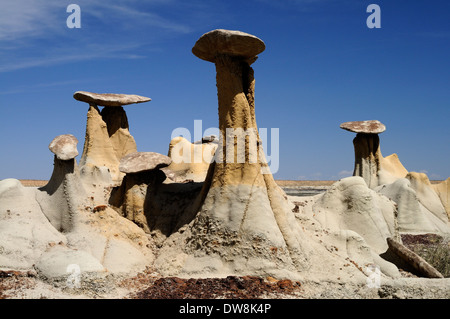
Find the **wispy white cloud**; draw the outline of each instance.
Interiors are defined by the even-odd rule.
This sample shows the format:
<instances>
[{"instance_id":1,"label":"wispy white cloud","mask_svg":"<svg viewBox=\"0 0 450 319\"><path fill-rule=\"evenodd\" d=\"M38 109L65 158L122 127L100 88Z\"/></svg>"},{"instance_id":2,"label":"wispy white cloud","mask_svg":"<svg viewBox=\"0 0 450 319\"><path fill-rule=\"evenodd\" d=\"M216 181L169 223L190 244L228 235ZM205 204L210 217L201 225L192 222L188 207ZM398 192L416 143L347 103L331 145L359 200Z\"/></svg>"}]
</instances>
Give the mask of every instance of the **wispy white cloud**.
<instances>
[{"instance_id":1,"label":"wispy white cloud","mask_svg":"<svg viewBox=\"0 0 450 319\"><path fill-rule=\"evenodd\" d=\"M0 2L0 41L16 41L25 38L41 36L49 32L54 32L58 27L57 19L55 19L58 11L65 12L63 10L64 6L63 2L54 0L18 0L14 1L4 1Z\"/></svg>"},{"instance_id":2,"label":"wispy white cloud","mask_svg":"<svg viewBox=\"0 0 450 319\"><path fill-rule=\"evenodd\" d=\"M191 28L189 26L170 20L159 15L153 12L145 11L141 11L132 7L121 5L105 5L101 5L102 10L93 11L93 12L102 13L95 15L108 23L111 23L111 16L115 17L115 21L120 20L125 24L129 26L129 22L131 21L135 24L139 24L145 26L150 26L169 31L180 33L187 33L191 32ZM117 17L122 17L122 19L117 19Z\"/></svg>"},{"instance_id":3,"label":"wispy white cloud","mask_svg":"<svg viewBox=\"0 0 450 319\"><path fill-rule=\"evenodd\" d=\"M106 80L111 80L110 76L109 78L97 78L79 79L75 80L59 81L40 83L34 83L36 84L18 86L10 90L0 91L0 95L14 94L35 92L44 90L51 89L63 86L78 84L82 83L93 82L93 83Z\"/></svg>"},{"instance_id":4,"label":"wispy white cloud","mask_svg":"<svg viewBox=\"0 0 450 319\"><path fill-rule=\"evenodd\" d=\"M34 67L45 66L88 60L109 58L134 59L145 57L145 52L159 49L148 45L168 34L174 35L187 33L192 31L188 25L163 16L152 9L149 5L161 5L166 2L159 0L146 1L143 8L142 3L135 0L118 0L113 3L97 0L76 0L81 9L81 29L75 30L66 28L66 20L70 13L65 12L68 5L74 1L68 0L18 0L14 1L0 1L0 72L6 72ZM136 51L146 46L145 50Z\"/></svg>"},{"instance_id":5,"label":"wispy white cloud","mask_svg":"<svg viewBox=\"0 0 450 319\"><path fill-rule=\"evenodd\" d=\"M45 56L33 57L35 56L24 57L15 61L14 63L0 64L0 72L6 72L34 67L55 65L73 62L85 61L95 59L117 58L124 59L131 59L144 58L145 56L141 55L137 55L129 52L137 49L141 45L129 43L125 44L101 46L101 47L85 45L82 50L78 49L73 51L60 49L57 52L49 53Z\"/></svg>"}]
</instances>

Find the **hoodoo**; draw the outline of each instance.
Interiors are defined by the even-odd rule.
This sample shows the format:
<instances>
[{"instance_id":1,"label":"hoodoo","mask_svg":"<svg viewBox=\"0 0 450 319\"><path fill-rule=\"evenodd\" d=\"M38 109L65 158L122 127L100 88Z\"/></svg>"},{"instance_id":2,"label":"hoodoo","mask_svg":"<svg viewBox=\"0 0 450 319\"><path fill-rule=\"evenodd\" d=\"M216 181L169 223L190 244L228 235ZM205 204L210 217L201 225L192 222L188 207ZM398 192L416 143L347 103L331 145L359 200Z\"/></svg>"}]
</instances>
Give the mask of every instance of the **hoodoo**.
<instances>
[{"instance_id":1,"label":"hoodoo","mask_svg":"<svg viewBox=\"0 0 450 319\"><path fill-rule=\"evenodd\" d=\"M355 154L355 159L353 176L361 176L371 189L383 184L391 183L397 179L405 177L408 172L403 166L399 160L397 154L392 154L384 158L381 153L379 134L386 130L386 126L377 120L369 120L367 121L356 121L343 123L339 126L343 129L357 134L353 141Z\"/></svg>"},{"instance_id":2,"label":"hoodoo","mask_svg":"<svg viewBox=\"0 0 450 319\"><path fill-rule=\"evenodd\" d=\"M79 101L89 103L89 108L87 116L86 134L84 147L80 163L81 170L83 174L105 175L101 168L107 167L110 171L112 182L120 184L124 174L119 171L119 163L121 158L126 155L132 153L137 152L137 147L133 136L130 134L128 120L125 111L122 106L137 103L141 103L151 101L149 98L137 95L104 93L102 94L82 91L78 91L74 93L74 98ZM99 106L105 107L100 111Z\"/></svg>"},{"instance_id":3,"label":"hoodoo","mask_svg":"<svg viewBox=\"0 0 450 319\"><path fill-rule=\"evenodd\" d=\"M40 188L36 194L36 198L49 221L58 231L67 232L71 230L73 225L73 217L78 207L86 199L86 194L81 182L80 176L75 158L78 155L77 146L78 141L75 136L68 134L55 137L51 142L48 149L55 154L54 159L54 167L52 175L49 181L45 186Z\"/></svg>"},{"instance_id":4,"label":"hoodoo","mask_svg":"<svg viewBox=\"0 0 450 319\"><path fill-rule=\"evenodd\" d=\"M211 165L200 195L198 212L186 231L173 234L166 245L167 250L157 262L163 272L165 267L178 267L180 273L212 274L217 273L250 273L265 270L296 271L308 267L306 244L302 240L302 230L297 223L284 193L277 185L267 167L257 130L254 92L255 88L254 71L250 66L265 49L265 43L255 36L238 31L215 30L202 35L191 51L198 57L215 64L218 96L220 138L215 160ZM178 259L176 263L167 261L173 258ZM174 247L180 247L181 251L173 251Z\"/></svg>"}]
</instances>

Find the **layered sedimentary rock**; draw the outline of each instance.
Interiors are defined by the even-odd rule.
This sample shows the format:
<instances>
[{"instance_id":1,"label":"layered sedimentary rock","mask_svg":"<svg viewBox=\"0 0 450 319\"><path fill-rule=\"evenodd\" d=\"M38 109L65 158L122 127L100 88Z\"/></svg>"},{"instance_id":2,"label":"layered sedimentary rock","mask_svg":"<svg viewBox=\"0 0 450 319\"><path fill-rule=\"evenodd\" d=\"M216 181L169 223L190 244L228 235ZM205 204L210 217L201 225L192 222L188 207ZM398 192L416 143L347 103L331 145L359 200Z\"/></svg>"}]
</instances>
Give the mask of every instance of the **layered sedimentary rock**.
<instances>
[{"instance_id":1,"label":"layered sedimentary rock","mask_svg":"<svg viewBox=\"0 0 450 319\"><path fill-rule=\"evenodd\" d=\"M118 166L121 158L126 155L137 151L137 147L133 136L130 134L128 120L125 111L122 106L134 103L141 103L150 101L152 99L136 95L103 93L102 94L80 91L74 92L74 98L80 101L89 103L89 108L87 116L86 134L84 147L80 163L82 173L88 175L92 175L99 180L107 181L108 177L104 170L108 168L111 176L112 182L119 184L124 176L119 170ZM100 112L99 105L104 107Z\"/></svg>"},{"instance_id":2,"label":"layered sedimentary rock","mask_svg":"<svg viewBox=\"0 0 450 319\"><path fill-rule=\"evenodd\" d=\"M269 272L281 267L285 271L294 271L308 267L306 243L302 241L302 230L296 222L284 193L275 183L270 173L264 174L265 163L257 130L255 115L253 69L249 66L265 48L264 43L254 36L237 31L215 30L203 35L194 46L193 53L201 58L215 63L218 93L219 115L219 127L222 137L216 153L216 160L211 165L199 198L198 212L187 229L172 235L165 243L165 252L157 263L162 271L189 273L252 272L264 269ZM182 251L172 251L176 245Z\"/></svg>"}]
</instances>

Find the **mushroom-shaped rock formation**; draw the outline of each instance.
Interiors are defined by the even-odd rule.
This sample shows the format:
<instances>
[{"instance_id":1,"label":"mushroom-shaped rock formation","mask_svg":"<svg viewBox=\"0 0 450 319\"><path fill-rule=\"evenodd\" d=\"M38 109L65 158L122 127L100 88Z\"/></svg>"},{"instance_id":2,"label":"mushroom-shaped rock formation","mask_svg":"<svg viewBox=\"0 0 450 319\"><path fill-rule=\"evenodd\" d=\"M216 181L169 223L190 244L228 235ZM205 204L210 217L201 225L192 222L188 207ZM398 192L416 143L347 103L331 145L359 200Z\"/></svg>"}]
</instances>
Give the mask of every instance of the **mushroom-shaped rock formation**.
<instances>
[{"instance_id":1,"label":"mushroom-shaped rock formation","mask_svg":"<svg viewBox=\"0 0 450 319\"><path fill-rule=\"evenodd\" d=\"M192 50L193 54L199 58L207 61L215 63L218 56L225 55L231 57L235 57L241 60L251 60L257 57L257 55L265 50L265 46L264 42L255 36L240 31L236 31L217 29L204 34L196 43Z\"/></svg>"},{"instance_id":2,"label":"mushroom-shaped rock formation","mask_svg":"<svg viewBox=\"0 0 450 319\"><path fill-rule=\"evenodd\" d=\"M83 91L78 91L74 93L74 98L77 100L89 103L91 105L103 106L114 107L120 107L124 105L147 102L152 100L150 98L137 95L127 94L100 93L95 93Z\"/></svg>"},{"instance_id":3,"label":"mushroom-shaped rock formation","mask_svg":"<svg viewBox=\"0 0 450 319\"><path fill-rule=\"evenodd\" d=\"M144 210L145 203L147 198L153 196L150 194L156 192L158 185L162 183L166 178L165 173L159 169L170 166L171 160L168 156L153 152L137 152L126 155L120 160L120 171L126 174L121 185L113 189L109 202L121 215L134 222L141 227L148 233L150 232Z\"/></svg>"},{"instance_id":4,"label":"mushroom-shaped rock formation","mask_svg":"<svg viewBox=\"0 0 450 319\"><path fill-rule=\"evenodd\" d=\"M137 152L136 142L130 133L128 121L125 111L122 106L135 103L141 103L150 101L150 98L134 95L105 93L101 94L82 91L78 91L74 93L74 99L88 103L90 106L87 116L86 137L82 156L80 162L80 166L83 166L82 171L83 174L92 174L101 167L105 166L109 168L113 182L120 183L123 177L118 168L120 159L124 156L131 153ZM100 113L98 106L104 107Z\"/></svg>"},{"instance_id":5,"label":"mushroom-shaped rock formation","mask_svg":"<svg viewBox=\"0 0 450 319\"><path fill-rule=\"evenodd\" d=\"M370 120L368 121L360 121L346 122L341 124L340 127L343 129L353 132L357 133L372 134L378 134L384 132L386 129L385 125L380 122L376 120Z\"/></svg>"},{"instance_id":6,"label":"mushroom-shaped rock formation","mask_svg":"<svg viewBox=\"0 0 450 319\"><path fill-rule=\"evenodd\" d=\"M57 158L61 160L70 160L74 158L78 155L77 145L78 141L76 137L70 134L64 134L66 135L61 135L52 140L49 146L49 150L56 155Z\"/></svg>"},{"instance_id":7,"label":"mushroom-shaped rock formation","mask_svg":"<svg viewBox=\"0 0 450 319\"><path fill-rule=\"evenodd\" d=\"M54 152L54 169L51 177L49 181L45 186L41 187L36 195L36 199L40 204L44 213L54 227L59 231L66 232L72 229L73 215L85 199L86 193L81 181L79 172L75 158L78 154L77 147L78 140L73 135L67 134L58 136L52 140L49 146L50 151Z\"/></svg>"},{"instance_id":8,"label":"mushroom-shaped rock formation","mask_svg":"<svg viewBox=\"0 0 450 319\"><path fill-rule=\"evenodd\" d=\"M343 123L339 126L343 129L357 134L353 141L355 154L355 159L353 176L361 176L366 182L368 186L372 189L382 184L393 182L395 179L405 177L407 171L400 162L396 154L383 158L380 148L380 140L378 135L386 130L385 125L376 120L370 120L366 121L356 121Z\"/></svg>"},{"instance_id":9,"label":"mushroom-shaped rock formation","mask_svg":"<svg viewBox=\"0 0 450 319\"><path fill-rule=\"evenodd\" d=\"M211 165L202 190L196 214L188 229L175 233L168 238L163 249L167 249L155 263L160 271L168 273L203 274L222 273L281 273L285 274L308 268L309 247L303 238L303 231L296 221L285 194L276 184L271 173L266 170L267 166L258 134L255 116L253 69L249 66L265 48L263 41L254 36L239 31L215 30L202 35L191 51L200 58L215 63L218 95L220 142L216 154L216 160Z\"/></svg>"},{"instance_id":10,"label":"mushroom-shaped rock formation","mask_svg":"<svg viewBox=\"0 0 450 319\"><path fill-rule=\"evenodd\" d=\"M192 143L183 137L179 136L172 139L169 145L168 155L172 160L172 162L168 168L173 175L170 179L176 182L190 181L198 182L202 182L204 181L218 145L214 138L202 140L197 143Z\"/></svg>"}]
</instances>

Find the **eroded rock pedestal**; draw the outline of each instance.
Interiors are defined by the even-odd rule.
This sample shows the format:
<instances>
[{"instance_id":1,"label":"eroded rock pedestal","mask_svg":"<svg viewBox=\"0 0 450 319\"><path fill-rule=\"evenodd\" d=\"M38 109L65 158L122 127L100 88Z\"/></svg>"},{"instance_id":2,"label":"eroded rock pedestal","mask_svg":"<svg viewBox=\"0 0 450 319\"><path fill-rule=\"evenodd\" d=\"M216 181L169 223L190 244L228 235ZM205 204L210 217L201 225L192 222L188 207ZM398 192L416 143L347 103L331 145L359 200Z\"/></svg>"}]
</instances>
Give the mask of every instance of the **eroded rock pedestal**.
<instances>
[{"instance_id":1,"label":"eroded rock pedestal","mask_svg":"<svg viewBox=\"0 0 450 319\"><path fill-rule=\"evenodd\" d=\"M422 232L439 233L449 233L448 218L445 207L445 191L443 186L432 186L425 173L408 172L395 154L383 158L381 151L379 134L385 131L386 127L377 120L348 122L340 124L341 128L358 134L353 141L355 154L354 175L362 177L369 188L375 190L393 200L397 205L399 232L404 233L418 233Z\"/></svg>"},{"instance_id":2,"label":"eroded rock pedestal","mask_svg":"<svg viewBox=\"0 0 450 319\"><path fill-rule=\"evenodd\" d=\"M80 162L81 171L83 175L91 175L94 180L108 182L108 172L104 172L109 169L109 174L112 182L119 185L124 175L120 172L119 167L120 159L126 155L137 151L137 147L133 136L130 134L128 120L125 111L122 106L135 103L144 103L152 99L136 95L103 93L103 94L80 91L74 92L74 98L80 101L89 103L89 108L87 116L86 134L84 147ZM99 105L104 107L100 112Z\"/></svg>"},{"instance_id":3,"label":"eroded rock pedestal","mask_svg":"<svg viewBox=\"0 0 450 319\"><path fill-rule=\"evenodd\" d=\"M354 150L355 156L353 176L360 176L365 180L369 188L374 188L380 185L392 182L398 178L406 177L407 171L400 162L396 154L393 154L385 158L381 155L380 141L379 134L386 130L385 125L376 120L371 120L367 121L361 121L345 122L340 125L341 128L351 132L358 133L353 140Z\"/></svg>"},{"instance_id":4,"label":"eroded rock pedestal","mask_svg":"<svg viewBox=\"0 0 450 319\"><path fill-rule=\"evenodd\" d=\"M153 254L149 248L150 242L144 231L135 224L119 215L107 205L105 188L85 181L79 171L75 157L78 153L76 148L77 140L73 135L62 135L55 138L48 147L55 154L53 172L48 184L40 188L24 188L18 180L11 179L0 181L0 254L0 268L37 271L39 275L51 280L67 277L74 268L84 276L93 275L94 280L100 276L114 273L127 274L144 270L153 260ZM87 276L82 278L87 282Z\"/></svg>"},{"instance_id":5,"label":"eroded rock pedestal","mask_svg":"<svg viewBox=\"0 0 450 319\"><path fill-rule=\"evenodd\" d=\"M183 233L174 233L165 244L161 258L157 263L161 269L170 272L177 271L188 274L211 273L248 273L264 269L292 271L308 268L306 243L302 239L302 230L297 224L284 194L275 183L271 174L267 172L263 152L257 130L255 115L253 69L249 66L266 47L261 40L251 35L236 31L214 30L202 36L193 48L193 53L201 58L216 63L219 112L219 128L222 135L216 153L216 161L211 165L198 201L198 213Z\"/></svg>"}]
</instances>

